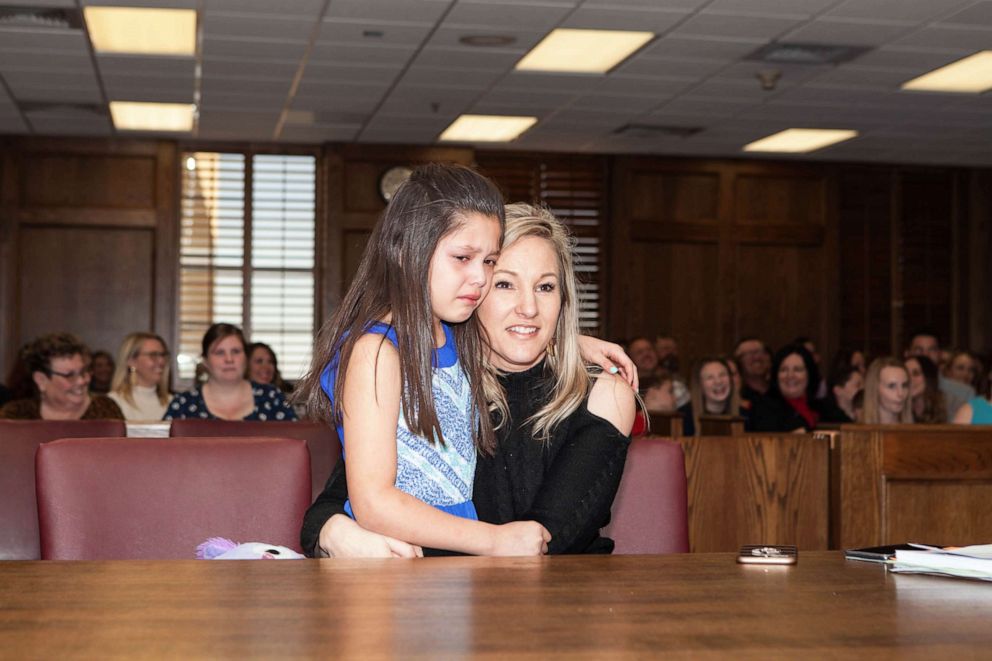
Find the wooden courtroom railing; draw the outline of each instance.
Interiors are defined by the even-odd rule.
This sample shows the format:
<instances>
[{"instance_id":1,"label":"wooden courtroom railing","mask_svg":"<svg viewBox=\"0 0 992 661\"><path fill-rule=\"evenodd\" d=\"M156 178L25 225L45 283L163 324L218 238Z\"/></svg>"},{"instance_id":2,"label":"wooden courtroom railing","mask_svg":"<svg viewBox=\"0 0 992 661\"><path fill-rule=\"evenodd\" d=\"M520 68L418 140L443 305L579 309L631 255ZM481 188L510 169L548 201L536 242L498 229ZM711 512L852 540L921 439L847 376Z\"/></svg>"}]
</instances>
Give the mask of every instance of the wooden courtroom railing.
<instances>
[{"instance_id":1,"label":"wooden courtroom railing","mask_svg":"<svg viewBox=\"0 0 992 661\"><path fill-rule=\"evenodd\" d=\"M744 427L745 421L743 417L727 415L716 415L706 414L699 417L699 436L731 436L742 435L745 431Z\"/></svg>"},{"instance_id":2,"label":"wooden courtroom railing","mask_svg":"<svg viewBox=\"0 0 992 661\"><path fill-rule=\"evenodd\" d=\"M848 548L910 541L942 545L961 545L992 542L992 426L928 425L843 425L833 451L833 539L835 547Z\"/></svg>"},{"instance_id":3,"label":"wooden courtroom railing","mask_svg":"<svg viewBox=\"0 0 992 661\"><path fill-rule=\"evenodd\" d=\"M650 429L649 430L650 435L674 439L679 438L683 436L683 418L681 412L649 412Z\"/></svg>"},{"instance_id":4,"label":"wooden courtroom railing","mask_svg":"<svg viewBox=\"0 0 992 661\"><path fill-rule=\"evenodd\" d=\"M749 434L737 436L709 437L684 437L680 439L686 456L690 548L692 552L734 551L744 544L794 544L804 550L823 550L828 548L830 524L829 440L806 434Z\"/></svg>"}]
</instances>

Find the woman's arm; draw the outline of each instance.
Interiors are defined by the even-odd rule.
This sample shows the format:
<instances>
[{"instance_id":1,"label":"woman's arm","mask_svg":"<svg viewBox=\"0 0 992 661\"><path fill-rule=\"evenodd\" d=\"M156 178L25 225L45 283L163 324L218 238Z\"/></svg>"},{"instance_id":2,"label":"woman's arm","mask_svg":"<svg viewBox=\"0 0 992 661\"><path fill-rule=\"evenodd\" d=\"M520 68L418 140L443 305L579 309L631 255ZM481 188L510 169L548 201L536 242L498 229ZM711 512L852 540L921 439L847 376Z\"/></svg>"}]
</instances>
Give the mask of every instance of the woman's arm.
<instances>
[{"instance_id":1,"label":"woman's arm","mask_svg":"<svg viewBox=\"0 0 992 661\"><path fill-rule=\"evenodd\" d=\"M953 424L971 424L973 415L973 409L970 403L968 403L961 406L954 415L952 421Z\"/></svg>"},{"instance_id":2,"label":"woman's arm","mask_svg":"<svg viewBox=\"0 0 992 661\"><path fill-rule=\"evenodd\" d=\"M401 388L399 357L394 347L374 335L366 335L356 341L349 361L343 395L343 422L348 470L347 480L351 506L356 520L363 528L417 545L446 549L479 555L536 555L546 551L547 531L535 521L516 522L501 526L466 519L445 513L396 488L397 456L396 432L400 409Z\"/></svg>"},{"instance_id":3,"label":"woman's arm","mask_svg":"<svg viewBox=\"0 0 992 661\"><path fill-rule=\"evenodd\" d=\"M588 399L588 416L580 410L575 415L578 423L571 426L567 438L552 462L525 518L532 518L543 524L553 536L548 548L551 554L583 552L598 535L600 529L608 520L622 475L636 409L634 391L620 378L604 374L597 378Z\"/></svg>"}]
</instances>

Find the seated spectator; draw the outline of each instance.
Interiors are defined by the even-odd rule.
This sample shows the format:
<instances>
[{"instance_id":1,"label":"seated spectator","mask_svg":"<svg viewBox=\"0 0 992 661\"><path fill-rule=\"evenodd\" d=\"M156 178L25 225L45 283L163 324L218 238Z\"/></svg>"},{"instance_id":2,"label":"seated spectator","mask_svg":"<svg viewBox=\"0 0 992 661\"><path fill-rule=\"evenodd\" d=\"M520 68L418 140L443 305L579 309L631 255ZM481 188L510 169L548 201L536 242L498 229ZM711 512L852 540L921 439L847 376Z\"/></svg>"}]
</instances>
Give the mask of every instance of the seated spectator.
<instances>
[{"instance_id":1,"label":"seated spectator","mask_svg":"<svg viewBox=\"0 0 992 661\"><path fill-rule=\"evenodd\" d=\"M246 368L246 344L242 331L236 326L224 323L215 323L206 331L201 344L203 364L208 380L201 385L196 385L190 390L174 395L163 418L167 420L191 418L237 420L296 420L296 414L281 392L272 385L254 383L245 378Z\"/></svg>"},{"instance_id":2,"label":"seated spectator","mask_svg":"<svg viewBox=\"0 0 992 661\"><path fill-rule=\"evenodd\" d=\"M162 337L151 333L140 332L130 334L125 338L119 350L117 364L109 397L117 403L128 421L142 421L161 420L171 399L170 386L169 353Z\"/></svg>"},{"instance_id":3,"label":"seated spectator","mask_svg":"<svg viewBox=\"0 0 992 661\"><path fill-rule=\"evenodd\" d=\"M734 351L734 356L737 361L743 384L740 394L741 400L752 404L765 395L769 390L771 378L770 371L772 362L769 350L763 341L753 337L745 337L738 341Z\"/></svg>"},{"instance_id":4,"label":"seated spectator","mask_svg":"<svg viewBox=\"0 0 992 661\"><path fill-rule=\"evenodd\" d=\"M700 429L699 418L703 414L722 415L743 415L738 394L734 386L727 360L717 357L709 357L698 361L693 368L690 378L690 387L691 401L679 408L683 415L683 433L687 436L697 435Z\"/></svg>"},{"instance_id":5,"label":"seated spectator","mask_svg":"<svg viewBox=\"0 0 992 661\"><path fill-rule=\"evenodd\" d=\"M831 373L844 367L848 366L853 367L864 377L866 373L866 362L865 355L861 350L849 349L841 349L834 357L831 367Z\"/></svg>"},{"instance_id":6,"label":"seated spectator","mask_svg":"<svg viewBox=\"0 0 992 661\"><path fill-rule=\"evenodd\" d=\"M666 372L661 372L659 376L653 376L640 381L640 394L643 404L643 410L639 407L635 414L635 418L631 433L632 437L649 432L646 413L670 413L675 412L677 408L673 387L673 380L671 375Z\"/></svg>"},{"instance_id":7,"label":"seated spectator","mask_svg":"<svg viewBox=\"0 0 992 661\"><path fill-rule=\"evenodd\" d=\"M658 377L663 370L660 367L657 353L651 341L645 337L637 337L630 341L627 348L628 352L638 371L639 380L643 381L652 377Z\"/></svg>"},{"instance_id":8,"label":"seated spectator","mask_svg":"<svg viewBox=\"0 0 992 661\"><path fill-rule=\"evenodd\" d=\"M91 393L105 395L110 392L115 371L115 364L111 355L107 351L101 351L93 352L91 362L91 379L89 387Z\"/></svg>"},{"instance_id":9,"label":"seated spectator","mask_svg":"<svg viewBox=\"0 0 992 661\"><path fill-rule=\"evenodd\" d=\"M857 420L854 403L855 396L863 390L864 380L860 371L851 364L841 364L834 369L828 380L828 395L821 403L821 422L828 423L851 423Z\"/></svg>"},{"instance_id":10,"label":"seated spectator","mask_svg":"<svg viewBox=\"0 0 992 661\"><path fill-rule=\"evenodd\" d=\"M276 355L270 346L264 343L258 342L248 345L248 369L247 378L256 383L273 385L284 393L289 393L292 389L283 379L279 370Z\"/></svg>"},{"instance_id":11,"label":"seated spectator","mask_svg":"<svg viewBox=\"0 0 992 661\"><path fill-rule=\"evenodd\" d=\"M962 350L958 350L951 353L944 374L947 378L967 385L976 388L977 377L979 373L977 360L970 352Z\"/></svg>"},{"instance_id":12,"label":"seated spectator","mask_svg":"<svg viewBox=\"0 0 992 661\"><path fill-rule=\"evenodd\" d=\"M674 376L680 372L679 357L679 349L677 341L672 335L658 335L655 339L654 346L660 366Z\"/></svg>"},{"instance_id":13,"label":"seated spectator","mask_svg":"<svg viewBox=\"0 0 992 661\"><path fill-rule=\"evenodd\" d=\"M960 408L954 416L952 422L956 424L975 424L992 425L992 397L988 398L984 397L975 397Z\"/></svg>"},{"instance_id":14,"label":"seated spectator","mask_svg":"<svg viewBox=\"0 0 992 661\"><path fill-rule=\"evenodd\" d=\"M748 430L771 432L789 432L815 429L820 419L819 403L815 398L816 385L819 381L819 374L812 357L803 345L787 345L774 354L771 371L772 379L767 394L753 403L748 425Z\"/></svg>"},{"instance_id":15,"label":"seated spectator","mask_svg":"<svg viewBox=\"0 0 992 661\"><path fill-rule=\"evenodd\" d=\"M799 336L790 343L793 344L800 344L805 347L813 358L815 364L821 375L821 379L817 385L816 395L816 399L821 400L827 398L827 384L820 355L817 349L816 343L810 338L806 336Z\"/></svg>"},{"instance_id":16,"label":"seated spectator","mask_svg":"<svg viewBox=\"0 0 992 661\"><path fill-rule=\"evenodd\" d=\"M123 419L123 415L116 403L103 395L91 395L88 388L91 378L89 349L74 335L67 333L54 333L37 338L23 349L20 358L31 377L34 392L31 397L10 401L0 409L0 418L15 419L75 420L80 419Z\"/></svg>"},{"instance_id":17,"label":"seated spectator","mask_svg":"<svg viewBox=\"0 0 992 661\"><path fill-rule=\"evenodd\" d=\"M913 422L909 392L909 375L903 363L893 357L882 357L874 360L869 367L865 380L864 405L860 422L867 424L900 424Z\"/></svg>"},{"instance_id":18,"label":"seated spectator","mask_svg":"<svg viewBox=\"0 0 992 661\"><path fill-rule=\"evenodd\" d=\"M921 355L908 358L903 362L909 375L910 386L911 409L914 423L943 424L948 422L948 417L944 395L939 389L939 371L936 365L926 356Z\"/></svg>"},{"instance_id":19,"label":"seated spectator","mask_svg":"<svg viewBox=\"0 0 992 661\"><path fill-rule=\"evenodd\" d=\"M909 348L905 352L904 358L914 355L925 355L939 367L941 359L941 353L939 339L936 333L930 329L920 329L911 336ZM948 379L941 374L938 379L940 391L944 393L948 412L955 412L966 403L975 397L975 390L969 385Z\"/></svg>"}]
</instances>

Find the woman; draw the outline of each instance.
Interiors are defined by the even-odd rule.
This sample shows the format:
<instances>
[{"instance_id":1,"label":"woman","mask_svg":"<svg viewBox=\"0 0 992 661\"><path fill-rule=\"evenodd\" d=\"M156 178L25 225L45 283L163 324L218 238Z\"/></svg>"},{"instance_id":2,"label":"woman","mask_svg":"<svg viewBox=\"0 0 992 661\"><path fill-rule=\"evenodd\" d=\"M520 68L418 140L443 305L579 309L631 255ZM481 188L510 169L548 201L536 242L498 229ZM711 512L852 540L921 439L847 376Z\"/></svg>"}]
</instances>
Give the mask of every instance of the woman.
<instances>
[{"instance_id":1,"label":"woman","mask_svg":"<svg viewBox=\"0 0 992 661\"><path fill-rule=\"evenodd\" d=\"M944 372L945 377L965 384L977 389L977 384L979 372L978 366L978 362L974 356L968 351L959 350L951 353Z\"/></svg>"},{"instance_id":2,"label":"woman","mask_svg":"<svg viewBox=\"0 0 992 661\"><path fill-rule=\"evenodd\" d=\"M202 339L202 361L207 377L206 382L187 391L174 395L163 417L166 420L192 418L235 420L296 420L295 413L282 394L274 386L254 383L244 378L246 367L246 343L240 328L225 322L211 325Z\"/></svg>"},{"instance_id":3,"label":"woman","mask_svg":"<svg viewBox=\"0 0 992 661\"><path fill-rule=\"evenodd\" d=\"M494 455L480 455L476 468L473 500L480 520L496 524L519 520L538 520L551 534L549 553L609 553L613 541L599 536L599 529L606 524L623 469L635 405L634 391L618 377L607 375L590 376L580 359L576 283L571 261L571 241L564 227L548 211L517 203L506 207L506 234L491 290L477 310L489 351L483 386L498 439ZM340 467L305 517L300 541L308 555L414 555L421 551L404 542L368 532L342 513L346 482Z\"/></svg>"},{"instance_id":4,"label":"woman","mask_svg":"<svg viewBox=\"0 0 992 661\"><path fill-rule=\"evenodd\" d=\"M707 357L697 362L692 371L690 382L690 402L679 408L683 415L683 432L685 436L694 436L701 428L699 423L700 415L706 414L719 415L742 415L739 396L734 386L732 376L726 361L718 357Z\"/></svg>"},{"instance_id":5,"label":"woman","mask_svg":"<svg viewBox=\"0 0 992 661\"><path fill-rule=\"evenodd\" d=\"M866 362L864 353L856 349L842 349L835 355L831 370L838 369L849 366L854 368L864 377L866 370Z\"/></svg>"},{"instance_id":6,"label":"woman","mask_svg":"<svg viewBox=\"0 0 992 661\"><path fill-rule=\"evenodd\" d=\"M827 396L821 404L821 423L853 423L857 418L854 401L856 397L862 390L864 386L864 380L861 372L855 365L843 363L835 366L828 380L828 391Z\"/></svg>"},{"instance_id":7,"label":"woman","mask_svg":"<svg viewBox=\"0 0 992 661\"><path fill-rule=\"evenodd\" d=\"M110 391L112 387L112 381L115 371L115 363L112 356L107 352L102 350L93 353L91 359L91 379L89 387L91 394L107 395Z\"/></svg>"},{"instance_id":8,"label":"woman","mask_svg":"<svg viewBox=\"0 0 992 661\"><path fill-rule=\"evenodd\" d=\"M73 420L86 419L124 419L123 414L117 404L105 396L89 394L89 385L91 377L89 349L74 335L67 333L56 333L37 338L23 349L20 358L31 377L35 395L31 397L8 402L0 411L0 418L15 419Z\"/></svg>"},{"instance_id":9,"label":"woman","mask_svg":"<svg viewBox=\"0 0 992 661\"><path fill-rule=\"evenodd\" d=\"M864 403L860 422L867 424L904 424L913 422L909 392L909 375L903 363L892 357L884 357L874 360L869 367L865 380Z\"/></svg>"},{"instance_id":10,"label":"woman","mask_svg":"<svg viewBox=\"0 0 992 661\"><path fill-rule=\"evenodd\" d=\"M797 344L790 344L778 350L773 357L771 373L772 377L769 389L765 396L753 403L748 426L748 431L779 432L794 432L815 430L822 413L820 403L815 397L819 376L814 360L805 347Z\"/></svg>"},{"instance_id":11,"label":"woman","mask_svg":"<svg viewBox=\"0 0 992 661\"><path fill-rule=\"evenodd\" d=\"M247 352L248 357L246 378L258 384L269 384L274 386L284 393L289 393L291 389L281 376L276 356L272 348L265 343L257 342L249 345Z\"/></svg>"},{"instance_id":12,"label":"woman","mask_svg":"<svg viewBox=\"0 0 992 661\"><path fill-rule=\"evenodd\" d=\"M140 332L129 334L124 340L119 350L117 364L113 377L110 397L122 410L126 419L130 421L156 421L162 419L171 398L169 368L169 353L162 338L154 333Z\"/></svg>"},{"instance_id":13,"label":"woman","mask_svg":"<svg viewBox=\"0 0 992 661\"><path fill-rule=\"evenodd\" d=\"M948 420L944 394L939 390L939 372L937 367L927 356L911 356L904 361L904 365L909 375L910 386L911 409L914 423L945 424Z\"/></svg>"}]
</instances>

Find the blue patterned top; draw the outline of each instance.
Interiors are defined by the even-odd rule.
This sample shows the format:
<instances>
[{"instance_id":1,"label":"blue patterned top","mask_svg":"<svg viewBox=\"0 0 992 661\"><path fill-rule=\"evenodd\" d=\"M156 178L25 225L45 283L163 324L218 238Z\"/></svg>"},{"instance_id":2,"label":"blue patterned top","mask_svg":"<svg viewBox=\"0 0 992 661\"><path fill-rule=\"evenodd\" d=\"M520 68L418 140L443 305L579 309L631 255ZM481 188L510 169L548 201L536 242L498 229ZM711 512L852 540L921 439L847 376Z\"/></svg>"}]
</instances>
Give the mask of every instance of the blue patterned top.
<instances>
[{"instance_id":1,"label":"blue patterned top","mask_svg":"<svg viewBox=\"0 0 992 661\"><path fill-rule=\"evenodd\" d=\"M972 413L971 424L992 424L992 404L983 397L976 397L968 402L972 408Z\"/></svg>"},{"instance_id":2,"label":"blue patterned top","mask_svg":"<svg viewBox=\"0 0 992 661\"><path fill-rule=\"evenodd\" d=\"M297 419L295 412L281 391L271 385L251 382L254 401L254 410L242 420L273 421L292 421ZM162 420L199 418L204 419L218 419L209 410L199 387L195 385L193 389L173 395Z\"/></svg>"},{"instance_id":3,"label":"blue patterned top","mask_svg":"<svg viewBox=\"0 0 992 661\"><path fill-rule=\"evenodd\" d=\"M436 350L433 358L432 397L445 444L428 442L426 438L410 431L405 413L401 410L397 430L397 465L396 488L446 512L471 519L477 519L475 508L471 501L476 461L476 449L473 437L473 430L478 421L468 380L459 363L452 329L444 323L445 344ZM333 403L334 386L339 368L337 353L321 374L321 387ZM393 326L377 322L371 325L367 332L386 336L394 346L398 344ZM341 425L336 428L343 447L342 459L346 443ZM352 516L350 503L346 503L346 512Z\"/></svg>"}]
</instances>

